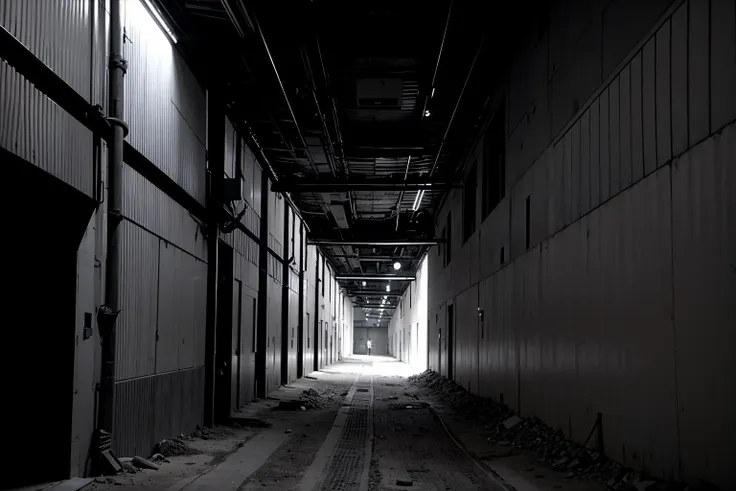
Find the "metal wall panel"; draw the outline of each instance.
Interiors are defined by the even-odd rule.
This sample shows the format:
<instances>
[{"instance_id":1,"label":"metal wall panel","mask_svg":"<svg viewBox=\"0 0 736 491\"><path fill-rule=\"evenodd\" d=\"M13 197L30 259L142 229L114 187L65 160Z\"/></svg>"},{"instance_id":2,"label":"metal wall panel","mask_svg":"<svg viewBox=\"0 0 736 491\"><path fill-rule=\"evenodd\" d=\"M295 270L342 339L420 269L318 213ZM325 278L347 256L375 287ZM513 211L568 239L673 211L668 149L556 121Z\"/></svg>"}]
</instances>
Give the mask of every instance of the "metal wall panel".
<instances>
[{"instance_id":1,"label":"metal wall panel","mask_svg":"<svg viewBox=\"0 0 736 491\"><path fill-rule=\"evenodd\" d=\"M481 325L479 360L480 395L498 400L503 398L505 404L511 404L516 402L518 392L517 383L518 377L516 335L511 317L511 310L505 307L511 304L511 300L513 277L513 265L508 265L492 276L484 280L479 286L480 303L479 307L483 310L484 316Z\"/></svg>"},{"instance_id":2,"label":"metal wall panel","mask_svg":"<svg viewBox=\"0 0 736 491\"><path fill-rule=\"evenodd\" d=\"M115 412L113 440L113 450L119 456L147 455L152 452L156 443L179 434L193 432L203 421L204 395L204 367L195 369L176 371L159 375L137 378L116 383Z\"/></svg>"},{"instance_id":3,"label":"metal wall panel","mask_svg":"<svg viewBox=\"0 0 736 491\"><path fill-rule=\"evenodd\" d=\"M191 368L203 365L200 353L204 353L206 316L206 287L207 265L202 261L163 241L160 241L159 297L157 335L156 374L172 370Z\"/></svg>"},{"instance_id":4,"label":"metal wall panel","mask_svg":"<svg viewBox=\"0 0 736 491\"><path fill-rule=\"evenodd\" d=\"M560 142L564 148L562 149L563 155L563 213L564 225L567 225L573 221L573 184L572 161L572 132L568 130Z\"/></svg>"},{"instance_id":5,"label":"metal wall panel","mask_svg":"<svg viewBox=\"0 0 736 491\"><path fill-rule=\"evenodd\" d=\"M712 115L707 90L716 75L693 71L693 66L710 57L705 39L715 30L713 8L725 11L720 34L730 40L733 7L689 0L650 38L592 103L547 152L511 190L511 242L517 250L520 235L518 196L525 196L530 180L535 198L540 181L545 183L547 235L533 239L532 248L502 269L493 268L489 248L492 218L482 224L479 260L480 281L467 287L468 262L454 259L449 266L430 265L429 365L446 374L446 353L438 331L446 326L446 303L455 301L457 334L455 380L472 390L476 379L481 394L499 398L525 415L535 415L579 441L585 440L598 412L602 412L606 452L615 459L663 478L676 477L681 464L684 477L703 477L729 487L734 473L726 458L733 453L736 426L730 423L736 408L733 380L719 375L735 371L730 354L735 316L733 282L729 280L736 249L734 191L736 184L733 167L736 130L733 125L689 152L682 146L693 142L693 127L708 134ZM566 164L575 169L579 124L580 172L571 182L580 182L580 213L591 212L564 228L568 193L578 201L566 177ZM461 217L461 204L451 197L439 215L438 234L448 212ZM481 332L473 335L478 306L486 312ZM711 56L729 63L732 43ZM585 166L590 180L589 206L584 207ZM716 421L703 435L702 414ZM694 93L700 114L692 115ZM474 286L478 286L478 304L472 300ZM688 73L687 83L677 80L678 74ZM669 166L673 154L682 156ZM467 258L469 249L459 249Z\"/></svg>"},{"instance_id":6,"label":"metal wall panel","mask_svg":"<svg viewBox=\"0 0 736 491\"><path fill-rule=\"evenodd\" d=\"M117 381L154 374L155 369L156 347L156 326L158 309L159 239L137 226L125 220L120 223L115 233L121 235L121 268L119 280L120 302L120 312L117 322L115 377Z\"/></svg>"},{"instance_id":7,"label":"metal wall panel","mask_svg":"<svg viewBox=\"0 0 736 491\"><path fill-rule=\"evenodd\" d=\"M571 145L570 149L571 153L570 157L571 163L571 215L572 221L576 220L580 216L581 200L581 173L580 169L581 165L580 158L581 141L580 143L581 133L581 123L579 119L568 134L571 134Z\"/></svg>"},{"instance_id":8,"label":"metal wall panel","mask_svg":"<svg viewBox=\"0 0 736 491\"><path fill-rule=\"evenodd\" d=\"M656 60L655 38L651 38L646 44L643 49L642 56L642 89L643 111L643 137L644 159L644 175L653 172L657 165L657 146L656 123L656 90L655 86Z\"/></svg>"},{"instance_id":9,"label":"metal wall panel","mask_svg":"<svg viewBox=\"0 0 736 491\"><path fill-rule=\"evenodd\" d=\"M4 0L0 5L0 23L35 55L81 95L87 99L90 95L90 72L92 47L92 21L93 15L92 6L95 0L70 0L62 2L17 0Z\"/></svg>"},{"instance_id":10,"label":"metal wall panel","mask_svg":"<svg viewBox=\"0 0 736 491\"><path fill-rule=\"evenodd\" d=\"M478 384L478 342L480 337L479 333L478 310L478 286L477 284L458 294L455 305L455 356L456 369L455 374L455 381L469 391L477 394L479 389Z\"/></svg>"},{"instance_id":11,"label":"metal wall panel","mask_svg":"<svg viewBox=\"0 0 736 491\"><path fill-rule=\"evenodd\" d=\"M656 124L657 146L657 163L659 167L668 162L672 157L671 116L670 102L671 98L671 64L670 60L671 52L671 23L668 19L657 32L654 38L656 45L656 66L655 70L656 88Z\"/></svg>"},{"instance_id":12,"label":"metal wall panel","mask_svg":"<svg viewBox=\"0 0 736 491\"><path fill-rule=\"evenodd\" d=\"M590 109L587 109L581 118L581 149L580 188L580 210L583 215L587 213L591 208L591 197L590 180L592 159L591 156L591 132Z\"/></svg>"},{"instance_id":13,"label":"metal wall panel","mask_svg":"<svg viewBox=\"0 0 736 491\"><path fill-rule=\"evenodd\" d=\"M688 62L689 75L688 80L688 101L689 141L690 147L707 137L710 131L710 0L689 0Z\"/></svg>"},{"instance_id":14,"label":"metal wall panel","mask_svg":"<svg viewBox=\"0 0 736 491\"><path fill-rule=\"evenodd\" d=\"M589 182L590 188L590 209L597 207L601 202L600 179L600 108L599 100L597 97L591 104L589 109L590 113L590 178Z\"/></svg>"},{"instance_id":15,"label":"metal wall panel","mask_svg":"<svg viewBox=\"0 0 736 491\"><path fill-rule=\"evenodd\" d=\"M619 125L620 153L620 177L619 190L623 190L632 184L631 134L632 130L631 117L631 80L630 76L631 68L630 63L622 69L620 76L620 86L619 84L620 96L619 101L620 105L619 114L620 114Z\"/></svg>"},{"instance_id":16,"label":"metal wall panel","mask_svg":"<svg viewBox=\"0 0 736 491\"><path fill-rule=\"evenodd\" d=\"M611 164L610 159L610 88L605 88L598 99L600 109L599 132L599 169L598 180L600 204L604 202L611 196L610 181L610 168Z\"/></svg>"},{"instance_id":17,"label":"metal wall panel","mask_svg":"<svg viewBox=\"0 0 736 491\"><path fill-rule=\"evenodd\" d=\"M609 142L610 162L609 185L611 197L617 194L621 189L621 176L620 121L620 77L616 77L609 86L609 127L610 137Z\"/></svg>"},{"instance_id":18,"label":"metal wall panel","mask_svg":"<svg viewBox=\"0 0 736 491\"><path fill-rule=\"evenodd\" d=\"M686 0L671 17L671 90L672 142L673 156L679 155L688 148L688 17L688 3Z\"/></svg>"},{"instance_id":19,"label":"metal wall panel","mask_svg":"<svg viewBox=\"0 0 736 491\"><path fill-rule=\"evenodd\" d=\"M642 52L640 51L635 56L630 63L631 71L631 125L632 147L632 182L635 183L643 177L644 173L644 147L643 124L643 96L642 73Z\"/></svg>"},{"instance_id":20,"label":"metal wall panel","mask_svg":"<svg viewBox=\"0 0 736 491\"><path fill-rule=\"evenodd\" d=\"M125 86L125 117L130 127L129 142L198 201L204 204L205 190L206 97L204 91L165 35L139 0L130 0L125 3L124 23L128 40L123 46L123 53L128 62Z\"/></svg>"},{"instance_id":21,"label":"metal wall panel","mask_svg":"<svg viewBox=\"0 0 736 491\"><path fill-rule=\"evenodd\" d=\"M509 211L510 197L506 196L479 226L479 255L478 259L479 271L479 277L483 278L493 273L501 267L500 257L502 248L504 249L505 261L509 261L510 248L509 225L510 215ZM431 259L429 267L434 270L443 268L443 250L441 245L435 247L429 251L428 255Z\"/></svg>"},{"instance_id":22,"label":"metal wall panel","mask_svg":"<svg viewBox=\"0 0 736 491\"><path fill-rule=\"evenodd\" d=\"M736 165L736 126L732 124L683 155L674 163L672 179L673 207L674 297L679 411L679 431L683 477L703 476L724 489L731 487L736 480L736 472L731 457L736 454L736 382L732 374L736 373L736 328L736 280ZM707 415L708 424L703 424L703 415Z\"/></svg>"},{"instance_id":23,"label":"metal wall panel","mask_svg":"<svg viewBox=\"0 0 736 491\"><path fill-rule=\"evenodd\" d=\"M711 37L710 41L711 53L710 101L711 107L710 115L711 131L715 131L732 122L736 119L736 56L736 6L733 0L712 0L710 12L711 18Z\"/></svg>"},{"instance_id":24,"label":"metal wall panel","mask_svg":"<svg viewBox=\"0 0 736 491\"><path fill-rule=\"evenodd\" d=\"M10 151L76 188L89 196L93 196L93 137L89 130L50 100L4 61L0 61L0 146Z\"/></svg>"},{"instance_id":25,"label":"metal wall panel","mask_svg":"<svg viewBox=\"0 0 736 491\"><path fill-rule=\"evenodd\" d=\"M157 235L174 244L202 260L206 260L206 242L200 226L190 213L130 167L124 164L122 175L124 193L122 199L122 211L124 215Z\"/></svg>"}]
</instances>

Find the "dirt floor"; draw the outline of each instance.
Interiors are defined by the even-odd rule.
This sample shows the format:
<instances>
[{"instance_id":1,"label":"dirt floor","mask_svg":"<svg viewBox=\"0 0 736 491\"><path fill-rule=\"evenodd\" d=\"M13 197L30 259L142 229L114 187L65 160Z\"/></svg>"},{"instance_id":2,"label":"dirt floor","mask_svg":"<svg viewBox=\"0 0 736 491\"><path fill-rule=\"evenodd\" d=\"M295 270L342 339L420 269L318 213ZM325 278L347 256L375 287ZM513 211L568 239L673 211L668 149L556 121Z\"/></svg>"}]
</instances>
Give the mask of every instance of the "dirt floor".
<instances>
[{"instance_id":1,"label":"dirt floor","mask_svg":"<svg viewBox=\"0 0 736 491\"><path fill-rule=\"evenodd\" d=\"M416 369L385 356L355 356L274 391L267 399L241 407L241 421L264 421L266 428L234 426L208 429L170 439L162 456L151 457L159 469L141 470L124 457L126 472L116 476L94 479L84 490L103 491L134 488L146 491L242 491L253 490L356 491L423 490L558 491L695 491L698 487L658 482L624 468L595 451L595 444L582 449L535 419L519 419L509 409L493 401L472 396L459 387L429 371L418 375Z\"/></svg>"}]
</instances>

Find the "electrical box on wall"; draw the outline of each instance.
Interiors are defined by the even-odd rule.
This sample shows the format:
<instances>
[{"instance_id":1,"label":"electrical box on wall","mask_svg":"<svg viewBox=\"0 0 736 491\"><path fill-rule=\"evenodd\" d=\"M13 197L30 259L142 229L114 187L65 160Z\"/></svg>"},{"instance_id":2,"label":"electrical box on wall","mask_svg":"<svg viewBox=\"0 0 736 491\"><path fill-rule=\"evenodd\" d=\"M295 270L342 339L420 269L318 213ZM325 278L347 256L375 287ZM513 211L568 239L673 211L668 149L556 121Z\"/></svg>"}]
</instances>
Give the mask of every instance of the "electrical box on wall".
<instances>
[{"instance_id":1,"label":"electrical box on wall","mask_svg":"<svg viewBox=\"0 0 736 491\"><path fill-rule=\"evenodd\" d=\"M243 181L238 178L225 178L223 182L223 194L222 198L225 203L237 201L242 201L242 185Z\"/></svg>"}]
</instances>

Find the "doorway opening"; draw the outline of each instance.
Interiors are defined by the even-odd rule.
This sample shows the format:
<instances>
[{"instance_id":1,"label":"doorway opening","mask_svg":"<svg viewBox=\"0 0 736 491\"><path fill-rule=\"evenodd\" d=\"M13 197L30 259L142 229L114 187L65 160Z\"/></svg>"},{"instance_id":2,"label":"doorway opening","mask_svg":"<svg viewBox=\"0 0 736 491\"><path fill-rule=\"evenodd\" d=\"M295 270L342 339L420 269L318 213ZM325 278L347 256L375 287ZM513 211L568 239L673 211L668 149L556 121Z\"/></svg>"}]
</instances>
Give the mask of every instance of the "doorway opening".
<instances>
[{"instance_id":1,"label":"doorway opening","mask_svg":"<svg viewBox=\"0 0 736 491\"><path fill-rule=\"evenodd\" d=\"M233 273L234 252L232 247L223 242L219 242L218 297L216 340L215 399L215 422L224 423L228 421L233 404L234 386L238 377L238 365L233 363L234 353L239 343L238 335L241 312L240 311L240 299L234 299L235 295L240 295L239 291L235 292Z\"/></svg>"},{"instance_id":2,"label":"doorway opening","mask_svg":"<svg viewBox=\"0 0 736 491\"><path fill-rule=\"evenodd\" d=\"M447 353L447 378L450 380L454 380L454 305L450 304L447 308L447 330L446 345L445 345Z\"/></svg>"},{"instance_id":3,"label":"doorway opening","mask_svg":"<svg viewBox=\"0 0 736 491\"><path fill-rule=\"evenodd\" d=\"M6 357L0 377L7 403L4 405L6 426L4 443L9 451L4 454L2 486L11 488L64 479L70 476L72 453L72 440L76 343L93 343L93 338L76 340L77 322L77 252L96 205L93 199L32 164L0 148L0 205L5 213L3 225L8 237L8 256L3 266L2 279L6 287L0 305L7 316L17 315L19 321L6 323L7 347L11 346L16 357ZM37 454L40 441L48 458L31 472L27 471L28 455ZM48 420L50 402L53 406L53 424L39 423ZM92 363L78 368L95 372L96 367ZM89 406L89 417L93 418L94 407ZM19 366L15 360L23 360Z\"/></svg>"}]
</instances>

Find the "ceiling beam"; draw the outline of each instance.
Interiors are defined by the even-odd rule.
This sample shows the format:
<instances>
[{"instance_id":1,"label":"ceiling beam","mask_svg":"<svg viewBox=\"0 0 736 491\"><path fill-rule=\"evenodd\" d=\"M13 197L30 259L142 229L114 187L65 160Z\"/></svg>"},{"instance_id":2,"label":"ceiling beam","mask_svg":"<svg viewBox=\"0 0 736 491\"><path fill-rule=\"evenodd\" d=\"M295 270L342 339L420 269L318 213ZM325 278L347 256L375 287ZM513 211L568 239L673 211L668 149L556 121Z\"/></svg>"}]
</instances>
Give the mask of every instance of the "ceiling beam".
<instances>
[{"instance_id":1,"label":"ceiling beam","mask_svg":"<svg viewBox=\"0 0 736 491\"><path fill-rule=\"evenodd\" d=\"M385 296L388 297L400 297L404 294L397 292L387 292L368 290L355 290L353 291L348 291L347 294L348 296L375 297L381 297Z\"/></svg>"},{"instance_id":2,"label":"ceiling beam","mask_svg":"<svg viewBox=\"0 0 736 491\"><path fill-rule=\"evenodd\" d=\"M445 241L441 238L425 239L414 238L394 239L380 239L368 241L364 240L346 239L309 238L308 239L308 245L343 245L366 246L426 246L437 245Z\"/></svg>"},{"instance_id":3,"label":"ceiling beam","mask_svg":"<svg viewBox=\"0 0 736 491\"><path fill-rule=\"evenodd\" d=\"M415 281L417 276L413 276L405 275L401 276L386 274L373 274L371 275L338 275L334 278L337 280L370 281L382 281L386 280L389 281Z\"/></svg>"},{"instance_id":4,"label":"ceiling beam","mask_svg":"<svg viewBox=\"0 0 736 491\"><path fill-rule=\"evenodd\" d=\"M354 307L379 310L377 309L384 310L396 310L396 306L390 306L374 304L356 303L353 304Z\"/></svg>"},{"instance_id":5,"label":"ceiling beam","mask_svg":"<svg viewBox=\"0 0 736 491\"><path fill-rule=\"evenodd\" d=\"M339 180L328 179L314 180L306 180L287 182L283 180L273 184L271 188L273 192L335 192L358 191L394 191L445 190L462 187L462 183L456 183L422 180L375 179L365 179Z\"/></svg>"}]
</instances>

